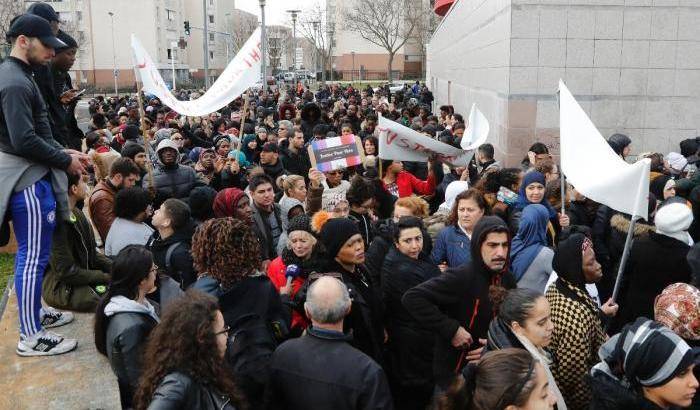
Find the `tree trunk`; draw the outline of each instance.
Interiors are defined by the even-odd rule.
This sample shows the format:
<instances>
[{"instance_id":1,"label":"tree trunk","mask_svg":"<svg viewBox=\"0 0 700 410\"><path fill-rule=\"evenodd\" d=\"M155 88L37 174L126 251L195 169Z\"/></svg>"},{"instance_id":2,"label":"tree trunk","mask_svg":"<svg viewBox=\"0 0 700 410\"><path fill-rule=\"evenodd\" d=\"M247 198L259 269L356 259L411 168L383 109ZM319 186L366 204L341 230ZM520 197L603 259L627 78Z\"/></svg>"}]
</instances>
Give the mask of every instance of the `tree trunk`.
<instances>
[{"instance_id":1,"label":"tree trunk","mask_svg":"<svg viewBox=\"0 0 700 410\"><path fill-rule=\"evenodd\" d=\"M394 57L394 53L389 52L388 66L387 77L389 82L393 81L392 80L392 65Z\"/></svg>"}]
</instances>

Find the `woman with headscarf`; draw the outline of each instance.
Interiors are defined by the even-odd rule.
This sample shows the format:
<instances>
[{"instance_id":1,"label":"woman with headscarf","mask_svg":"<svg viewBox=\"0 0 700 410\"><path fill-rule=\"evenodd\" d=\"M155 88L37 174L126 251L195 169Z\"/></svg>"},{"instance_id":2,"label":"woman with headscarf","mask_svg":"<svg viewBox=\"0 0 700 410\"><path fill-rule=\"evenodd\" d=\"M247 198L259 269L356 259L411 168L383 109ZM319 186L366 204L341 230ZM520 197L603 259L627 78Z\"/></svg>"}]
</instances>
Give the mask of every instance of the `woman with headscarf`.
<instances>
[{"instance_id":1,"label":"woman with headscarf","mask_svg":"<svg viewBox=\"0 0 700 410\"><path fill-rule=\"evenodd\" d=\"M524 208L517 233L513 240L510 253L511 261L511 270L515 277L519 288L528 288L544 293L547 281L552 271L552 260L555 253L547 245L547 226L549 214L545 206L538 204L531 204Z\"/></svg>"},{"instance_id":2,"label":"woman with headscarf","mask_svg":"<svg viewBox=\"0 0 700 410\"><path fill-rule=\"evenodd\" d=\"M602 361L593 367L590 379L594 394L589 409L594 410L661 410L685 408L691 405L698 388L698 381L693 373L695 357L689 345L680 337L671 330L659 323L642 317L625 326L620 333L615 335L602 345L598 353Z\"/></svg>"},{"instance_id":3,"label":"woman with headscarf","mask_svg":"<svg viewBox=\"0 0 700 410\"><path fill-rule=\"evenodd\" d=\"M564 214L558 214L549 203L545 195L545 179L544 175L536 171L530 171L525 174L524 178L519 190L518 201L509 217L509 226L513 235L517 234L522 213L525 207L531 204L541 204L547 208L550 223L547 226L548 244L553 245L560 229L569 226L569 217Z\"/></svg>"},{"instance_id":4,"label":"woman with headscarf","mask_svg":"<svg viewBox=\"0 0 700 410\"><path fill-rule=\"evenodd\" d=\"M654 179L650 184L650 191L656 196L659 201L663 201L671 197L676 196L676 182L671 176L667 175L662 175Z\"/></svg>"},{"instance_id":5,"label":"woman with headscarf","mask_svg":"<svg viewBox=\"0 0 700 410\"><path fill-rule=\"evenodd\" d=\"M215 166L216 152L211 148L199 148L197 158L194 168L195 172L204 180L209 184L210 184L215 175ZM196 152L194 149L192 152Z\"/></svg>"},{"instance_id":6,"label":"woman with headscarf","mask_svg":"<svg viewBox=\"0 0 700 410\"><path fill-rule=\"evenodd\" d=\"M256 136L257 135L251 134L245 135L242 142L241 151L245 156L247 161L252 164L256 162L256 154L259 155L258 144Z\"/></svg>"},{"instance_id":7,"label":"woman with headscarf","mask_svg":"<svg viewBox=\"0 0 700 410\"><path fill-rule=\"evenodd\" d=\"M595 353L605 340L605 336L600 317L600 309L586 291L585 284L598 282L602 276L601 265L596 261L591 240L581 233L574 233L560 241L553 257L553 267L558 275L556 282L548 287L546 297L551 309L551 318L554 324L554 329L550 349L558 361L558 367L553 371L556 382L570 409L585 409L591 399L591 391L585 380L586 374L598 360ZM618 307L609 301L602 307L605 314L614 314Z\"/></svg>"}]
</instances>

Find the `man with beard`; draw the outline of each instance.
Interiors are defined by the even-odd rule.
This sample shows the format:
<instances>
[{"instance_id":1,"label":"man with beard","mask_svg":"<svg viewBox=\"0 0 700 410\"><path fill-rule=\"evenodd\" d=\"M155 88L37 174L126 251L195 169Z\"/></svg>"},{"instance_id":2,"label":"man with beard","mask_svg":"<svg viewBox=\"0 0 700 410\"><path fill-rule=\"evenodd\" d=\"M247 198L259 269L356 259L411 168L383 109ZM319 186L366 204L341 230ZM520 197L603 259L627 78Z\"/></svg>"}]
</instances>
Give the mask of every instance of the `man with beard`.
<instances>
[{"instance_id":1,"label":"man with beard","mask_svg":"<svg viewBox=\"0 0 700 410\"><path fill-rule=\"evenodd\" d=\"M134 143L127 145L122 149L121 154L122 157L131 159L138 167L140 171L140 177L135 185L141 187L145 178L147 174L147 158L144 147L138 144Z\"/></svg>"},{"instance_id":2,"label":"man with beard","mask_svg":"<svg viewBox=\"0 0 700 410\"><path fill-rule=\"evenodd\" d=\"M106 241L106 237L113 222L116 217L114 210L114 203L116 194L120 189L131 187L135 185L140 176L140 169L131 159L122 157L116 160L112 163L108 177L98 182L90 196L89 201L89 206L91 219L100 236L103 243Z\"/></svg>"},{"instance_id":3,"label":"man with beard","mask_svg":"<svg viewBox=\"0 0 700 410\"><path fill-rule=\"evenodd\" d=\"M41 295L43 276L50 256L52 236L57 220L69 220L71 213L67 192L68 188L67 175L85 174L86 155L73 150L66 150L53 138L47 109L32 73L32 66L47 65L54 55L54 49L64 47L64 43L57 39L48 21L35 15L25 14L15 19L7 32L7 39L12 46L10 55L0 66L0 176L3 182L0 186L0 245L9 242L9 223L10 218L18 245L18 251L15 257L15 288L17 299L20 335L16 353L21 356L44 356L65 353L77 347L76 339L67 339L46 329L71 322L71 316L41 308Z\"/></svg>"},{"instance_id":4,"label":"man with beard","mask_svg":"<svg viewBox=\"0 0 700 410\"><path fill-rule=\"evenodd\" d=\"M346 117L344 121L350 123L352 127L353 134L357 135L361 129L360 124L361 126L361 121L357 114L358 109L356 105L350 104L347 109L347 113Z\"/></svg>"},{"instance_id":5,"label":"man with beard","mask_svg":"<svg viewBox=\"0 0 700 410\"><path fill-rule=\"evenodd\" d=\"M305 148L305 134L300 130L295 130L294 135L289 140L289 145L282 158L282 162L283 166L288 173L292 175L298 175L303 176L308 180L307 176L308 172L311 167L311 163L309 157L308 152Z\"/></svg>"},{"instance_id":6,"label":"man with beard","mask_svg":"<svg viewBox=\"0 0 700 410\"><path fill-rule=\"evenodd\" d=\"M439 276L425 282L406 292L402 300L403 305L420 324L436 334L433 368L437 389L445 391L455 375L469 362L479 359L486 340L489 324L495 316L506 290L516 287L516 281L508 269L508 259L511 239L508 228L500 218L492 216L485 216L478 222L473 231L471 245L472 259L470 263L446 271Z\"/></svg>"}]
</instances>

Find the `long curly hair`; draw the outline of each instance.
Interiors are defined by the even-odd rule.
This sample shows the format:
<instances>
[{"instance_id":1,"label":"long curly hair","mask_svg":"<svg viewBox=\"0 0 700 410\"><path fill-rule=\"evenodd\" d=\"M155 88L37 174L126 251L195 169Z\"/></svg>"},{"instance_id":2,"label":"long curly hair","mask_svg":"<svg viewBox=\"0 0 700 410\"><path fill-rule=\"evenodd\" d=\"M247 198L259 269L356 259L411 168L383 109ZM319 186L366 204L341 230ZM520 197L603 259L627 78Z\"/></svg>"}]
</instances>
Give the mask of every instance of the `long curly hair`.
<instances>
[{"instance_id":1,"label":"long curly hair","mask_svg":"<svg viewBox=\"0 0 700 410\"><path fill-rule=\"evenodd\" d=\"M261 265L260 245L257 238L252 230L245 222L231 217L217 218L206 221L198 227L192 239L191 253L196 271L201 273L206 272L211 277L219 281L223 287L228 288L242 279L256 272Z\"/></svg>"},{"instance_id":2,"label":"long curly hair","mask_svg":"<svg viewBox=\"0 0 700 410\"><path fill-rule=\"evenodd\" d=\"M163 317L161 322L152 332L144 352L144 368L135 397L135 408L139 410L146 409L151 401L155 391L166 375L175 371L185 373L200 384L212 386L219 393L226 395L238 409L245 407L245 403L232 377L232 373L225 365L226 361L219 357L215 332L213 328L216 314L219 309L217 299L196 290L188 290L185 294L172 304Z\"/></svg>"}]
</instances>

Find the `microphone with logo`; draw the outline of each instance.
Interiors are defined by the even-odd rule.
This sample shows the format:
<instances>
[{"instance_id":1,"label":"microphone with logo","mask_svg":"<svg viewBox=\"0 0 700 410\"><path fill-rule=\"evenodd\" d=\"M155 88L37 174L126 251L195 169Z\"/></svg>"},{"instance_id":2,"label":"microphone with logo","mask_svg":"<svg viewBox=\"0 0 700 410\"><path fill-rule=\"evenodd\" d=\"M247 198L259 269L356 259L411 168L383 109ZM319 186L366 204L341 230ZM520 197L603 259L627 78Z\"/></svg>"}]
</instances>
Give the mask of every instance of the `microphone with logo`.
<instances>
[{"instance_id":1,"label":"microphone with logo","mask_svg":"<svg viewBox=\"0 0 700 410\"><path fill-rule=\"evenodd\" d=\"M294 264L291 264L286 267L285 275L287 280L286 283L286 287L289 287L292 282L294 278L298 277L301 273L301 269L298 265Z\"/></svg>"}]
</instances>

